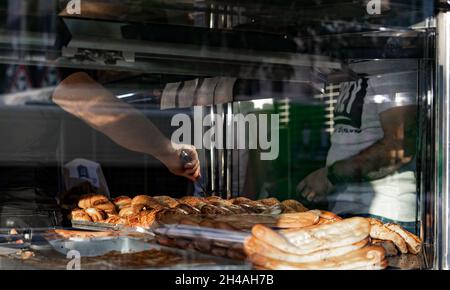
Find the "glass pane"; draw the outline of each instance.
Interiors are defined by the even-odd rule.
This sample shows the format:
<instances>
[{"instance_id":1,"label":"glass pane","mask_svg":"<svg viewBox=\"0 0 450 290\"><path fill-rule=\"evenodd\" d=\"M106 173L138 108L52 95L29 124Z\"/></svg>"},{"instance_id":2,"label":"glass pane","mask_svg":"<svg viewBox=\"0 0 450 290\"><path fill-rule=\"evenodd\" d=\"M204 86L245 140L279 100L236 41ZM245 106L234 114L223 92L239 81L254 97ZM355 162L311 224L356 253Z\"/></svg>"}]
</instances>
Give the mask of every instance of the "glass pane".
<instances>
[{"instance_id":1,"label":"glass pane","mask_svg":"<svg viewBox=\"0 0 450 290\"><path fill-rule=\"evenodd\" d=\"M410 232L419 234L424 215L435 205L428 197L433 166L428 158L432 133L430 119L434 55L434 1L379 0L367 1L317 1L135 0L13 1L0 2L0 228L71 226L72 212L87 222L107 221L149 226L159 209L187 216L257 214L276 215L312 209L332 212L344 218L355 216L371 217L401 225ZM80 201L81 195L94 193L107 196L98 212L90 213ZM129 199L141 195L159 197L145 206L131 207ZM221 247L214 252L226 257L228 248ZM221 198L201 199L212 194Z\"/></svg>"}]
</instances>

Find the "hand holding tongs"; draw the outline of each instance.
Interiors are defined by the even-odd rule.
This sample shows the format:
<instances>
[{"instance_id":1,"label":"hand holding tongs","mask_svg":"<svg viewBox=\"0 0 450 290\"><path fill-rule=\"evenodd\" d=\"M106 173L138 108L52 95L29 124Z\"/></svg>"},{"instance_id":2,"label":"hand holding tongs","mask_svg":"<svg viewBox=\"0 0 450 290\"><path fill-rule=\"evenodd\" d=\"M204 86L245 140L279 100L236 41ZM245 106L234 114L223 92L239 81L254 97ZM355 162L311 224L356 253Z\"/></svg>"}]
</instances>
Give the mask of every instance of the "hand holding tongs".
<instances>
[{"instance_id":1,"label":"hand holding tongs","mask_svg":"<svg viewBox=\"0 0 450 290\"><path fill-rule=\"evenodd\" d=\"M183 149L180 154L180 158L182 161L183 165L188 164L186 163L192 162L192 158L189 153L185 150ZM199 185L201 188L205 196L206 196L210 195L203 184L203 183L200 182L198 178L197 181L195 183Z\"/></svg>"}]
</instances>

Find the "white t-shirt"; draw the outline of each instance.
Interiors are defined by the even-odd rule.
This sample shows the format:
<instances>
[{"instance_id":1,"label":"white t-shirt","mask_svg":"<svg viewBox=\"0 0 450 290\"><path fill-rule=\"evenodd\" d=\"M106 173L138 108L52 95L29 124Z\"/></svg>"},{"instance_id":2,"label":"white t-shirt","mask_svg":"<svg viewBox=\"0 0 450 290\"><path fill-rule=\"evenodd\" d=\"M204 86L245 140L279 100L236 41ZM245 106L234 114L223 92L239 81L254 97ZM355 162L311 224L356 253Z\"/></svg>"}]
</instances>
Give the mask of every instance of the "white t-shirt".
<instances>
[{"instance_id":1,"label":"white t-shirt","mask_svg":"<svg viewBox=\"0 0 450 290\"><path fill-rule=\"evenodd\" d=\"M417 71L410 71L406 72L398 72L361 78L356 81L341 84L340 93L334 112L335 129L331 139L331 147L328 153L327 166L331 165L335 162L357 155L358 153L374 144L384 136L380 121L380 113L396 107L415 105L417 93ZM415 164L412 162L394 173L381 179L368 182L350 183L339 185L334 193L327 197L332 211L338 214L372 214L398 221L407 222L416 221L416 198Z\"/></svg>"}]
</instances>

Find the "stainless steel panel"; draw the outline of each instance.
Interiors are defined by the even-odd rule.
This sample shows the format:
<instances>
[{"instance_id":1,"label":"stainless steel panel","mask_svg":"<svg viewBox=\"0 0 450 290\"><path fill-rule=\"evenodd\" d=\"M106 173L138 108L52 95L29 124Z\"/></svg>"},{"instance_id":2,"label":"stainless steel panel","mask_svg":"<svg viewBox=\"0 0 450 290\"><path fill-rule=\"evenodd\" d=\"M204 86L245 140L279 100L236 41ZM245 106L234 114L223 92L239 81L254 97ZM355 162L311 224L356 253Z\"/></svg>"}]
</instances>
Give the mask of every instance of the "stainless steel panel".
<instances>
[{"instance_id":1,"label":"stainless steel panel","mask_svg":"<svg viewBox=\"0 0 450 290\"><path fill-rule=\"evenodd\" d=\"M440 12L437 17L437 81L436 104L435 108L436 114L436 129L435 144L436 142L435 159L435 208L435 237L434 252L435 250L434 268L445 269L450 269L450 258L449 254L450 246L449 228L450 216L450 203L449 194L450 184L449 180L450 168L450 102L449 98L450 94L450 77L449 73L450 65L450 46L448 45L450 41L450 13L446 12Z\"/></svg>"}]
</instances>

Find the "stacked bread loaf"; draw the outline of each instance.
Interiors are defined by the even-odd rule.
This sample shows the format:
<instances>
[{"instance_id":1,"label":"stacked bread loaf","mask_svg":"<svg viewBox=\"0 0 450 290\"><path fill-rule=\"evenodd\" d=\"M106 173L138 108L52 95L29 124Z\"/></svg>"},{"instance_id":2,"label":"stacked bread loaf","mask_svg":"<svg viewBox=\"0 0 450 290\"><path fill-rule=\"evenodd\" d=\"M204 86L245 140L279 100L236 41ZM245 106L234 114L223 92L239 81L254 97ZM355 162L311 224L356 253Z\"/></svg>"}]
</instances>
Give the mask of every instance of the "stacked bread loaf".
<instances>
[{"instance_id":1,"label":"stacked bread loaf","mask_svg":"<svg viewBox=\"0 0 450 290\"><path fill-rule=\"evenodd\" d=\"M335 219L329 222L306 227L275 231L263 225L255 225L252 230L252 235L244 242L244 249L250 260L256 267L268 269L383 269L388 266L385 256L395 255L399 252L404 253L419 254L422 244L419 238L396 224L384 224L377 219L354 217L347 219Z\"/></svg>"},{"instance_id":2,"label":"stacked bread loaf","mask_svg":"<svg viewBox=\"0 0 450 290\"><path fill-rule=\"evenodd\" d=\"M276 232L262 225L256 225L252 230L252 235L244 243L245 251L253 264L260 268L277 270L282 269L383 269L387 267L387 262L385 258L385 250L379 246L369 246L370 222L363 218L350 218L329 224L325 224L281 232Z\"/></svg>"}]
</instances>

